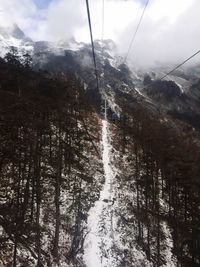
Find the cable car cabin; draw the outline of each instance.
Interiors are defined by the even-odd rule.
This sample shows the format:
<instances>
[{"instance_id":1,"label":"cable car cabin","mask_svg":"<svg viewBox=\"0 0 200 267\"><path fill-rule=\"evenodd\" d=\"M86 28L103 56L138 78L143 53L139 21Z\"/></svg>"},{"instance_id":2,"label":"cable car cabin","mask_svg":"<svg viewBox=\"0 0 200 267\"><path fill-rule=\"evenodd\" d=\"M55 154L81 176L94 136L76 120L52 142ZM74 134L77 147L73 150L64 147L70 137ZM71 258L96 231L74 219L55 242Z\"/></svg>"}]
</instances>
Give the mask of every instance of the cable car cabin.
<instances>
[{"instance_id":1,"label":"cable car cabin","mask_svg":"<svg viewBox=\"0 0 200 267\"><path fill-rule=\"evenodd\" d=\"M112 112L108 112L107 115L108 120L109 120L113 121L111 122L115 124L116 123L119 121L119 118L117 114ZM99 116L101 119L105 119L105 112L103 111L102 110L99 114Z\"/></svg>"},{"instance_id":2,"label":"cable car cabin","mask_svg":"<svg viewBox=\"0 0 200 267\"><path fill-rule=\"evenodd\" d=\"M106 116L106 118L111 121L113 122L111 123L116 123L120 120L119 119L118 115L114 112L113 111L109 106L108 103L106 105L105 102L106 101L102 102L101 106L101 110L100 111L99 116L101 119L105 119L105 114Z\"/></svg>"},{"instance_id":3,"label":"cable car cabin","mask_svg":"<svg viewBox=\"0 0 200 267\"><path fill-rule=\"evenodd\" d=\"M111 118L113 123L115 123L119 121L119 118L117 114L116 113L112 113L112 114Z\"/></svg>"},{"instance_id":4,"label":"cable car cabin","mask_svg":"<svg viewBox=\"0 0 200 267\"><path fill-rule=\"evenodd\" d=\"M100 118L103 119L105 118L105 114L102 110L99 114Z\"/></svg>"}]
</instances>

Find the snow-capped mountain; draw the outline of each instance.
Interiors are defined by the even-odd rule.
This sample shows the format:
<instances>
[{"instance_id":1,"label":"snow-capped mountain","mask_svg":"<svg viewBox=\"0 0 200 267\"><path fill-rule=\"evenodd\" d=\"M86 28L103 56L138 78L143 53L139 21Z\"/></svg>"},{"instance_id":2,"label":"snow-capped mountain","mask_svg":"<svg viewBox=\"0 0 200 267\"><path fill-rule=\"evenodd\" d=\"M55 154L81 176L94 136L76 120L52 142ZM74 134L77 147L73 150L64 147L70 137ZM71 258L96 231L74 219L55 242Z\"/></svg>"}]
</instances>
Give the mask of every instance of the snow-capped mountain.
<instances>
[{"instance_id":1,"label":"snow-capped mountain","mask_svg":"<svg viewBox=\"0 0 200 267\"><path fill-rule=\"evenodd\" d=\"M96 58L99 77L99 85L101 93L103 93L114 110L118 113L119 110L115 103L114 99L118 96L123 97L131 102L139 103L143 105L153 113L162 112L182 119L190 124L191 118L194 122L200 114L199 100L200 96L198 74L198 67L180 69L168 76L162 81L160 80L173 66L157 64L157 66L146 69L145 68L136 70L127 66L117 52L116 46L112 40L96 40L95 45ZM5 28L0 28L0 48L2 58L9 50L9 47L13 46L17 48L20 54L27 52L33 57L34 68L47 70L51 73L66 72L71 72L76 74L84 83L94 98L97 97L95 75L90 44L80 43L73 39L66 41L62 40L56 43L41 41L35 42L26 36L16 24L11 27ZM197 124L192 123L193 126Z\"/></svg>"},{"instance_id":2,"label":"snow-capped mountain","mask_svg":"<svg viewBox=\"0 0 200 267\"><path fill-rule=\"evenodd\" d=\"M22 54L27 52L31 54L32 54L34 45L34 42L24 34L22 30L15 24L12 24L14 25L4 28L6 27L0 27L0 56L3 57L4 57L7 52L9 51L10 47L15 47L20 51L18 52Z\"/></svg>"}]
</instances>

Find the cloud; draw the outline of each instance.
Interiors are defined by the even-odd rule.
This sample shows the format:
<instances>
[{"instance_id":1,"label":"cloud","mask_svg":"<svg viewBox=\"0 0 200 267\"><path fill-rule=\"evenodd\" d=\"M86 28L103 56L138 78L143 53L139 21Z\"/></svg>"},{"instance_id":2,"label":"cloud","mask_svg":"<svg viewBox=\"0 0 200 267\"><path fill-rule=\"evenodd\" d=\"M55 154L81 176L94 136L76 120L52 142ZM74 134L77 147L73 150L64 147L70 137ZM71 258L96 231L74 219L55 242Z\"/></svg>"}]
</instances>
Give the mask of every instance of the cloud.
<instances>
[{"instance_id":1,"label":"cloud","mask_svg":"<svg viewBox=\"0 0 200 267\"><path fill-rule=\"evenodd\" d=\"M61 0L52 1L46 10L43 10L43 18L34 30L30 32L31 36L35 39L39 40L43 39L51 41L57 41L61 39L67 40L74 36L78 30L82 30L82 25L86 25L86 16L84 16L83 8L85 8L82 0L71 1Z\"/></svg>"},{"instance_id":2,"label":"cloud","mask_svg":"<svg viewBox=\"0 0 200 267\"><path fill-rule=\"evenodd\" d=\"M199 32L200 24L199 16L200 4L200 0L150 0L144 17L132 48L128 60L135 65L145 65L152 64L156 61L165 62L177 63L199 50L200 38ZM78 41L89 42L90 40L85 2L82 0L52 0L44 9L39 9L33 0L0 0L0 6L4 13L0 13L0 24L5 23L16 22L29 36L35 40L42 40L57 41L61 39L68 40L74 36ZM116 43L120 52L125 55L145 4L147 0L105 0L105 5L104 38L113 39ZM89 0L93 30L94 39L101 39L102 33L102 1L98 0ZM200 60L197 56L192 62Z\"/></svg>"},{"instance_id":3,"label":"cloud","mask_svg":"<svg viewBox=\"0 0 200 267\"><path fill-rule=\"evenodd\" d=\"M180 62L188 57L193 53L200 49L199 45L200 43L200 37L198 34L200 24L199 19L200 1L196 0L186 1L188 0L152 0L147 9L129 56L129 61L132 61L132 65L150 65L157 61L167 63L176 63ZM139 19L140 18L136 18L121 32L119 32L117 42L121 52L125 55ZM141 6L137 9L138 15L142 13L142 8ZM195 62L200 60L197 56L192 62Z\"/></svg>"},{"instance_id":4,"label":"cloud","mask_svg":"<svg viewBox=\"0 0 200 267\"><path fill-rule=\"evenodd\" d=\"M0 17L0 26L4 26L2 27L13 25L11 24L16 23L20 25L23 29L28 30L31 26L33 21L37 20L38 19L37 10L35 5L32 0L0 0L0 12L1 10Z\"/></svg>"}]
</instances>

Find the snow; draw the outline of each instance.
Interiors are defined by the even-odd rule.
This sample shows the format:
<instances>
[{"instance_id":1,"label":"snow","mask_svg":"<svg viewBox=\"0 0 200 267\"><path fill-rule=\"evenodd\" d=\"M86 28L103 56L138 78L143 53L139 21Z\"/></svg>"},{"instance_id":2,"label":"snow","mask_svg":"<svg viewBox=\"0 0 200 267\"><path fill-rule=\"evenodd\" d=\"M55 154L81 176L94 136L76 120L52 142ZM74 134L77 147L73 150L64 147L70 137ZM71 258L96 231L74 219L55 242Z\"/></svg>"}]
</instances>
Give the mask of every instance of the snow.
<instances>
[{"instance_id":1,"label":"snow","mask_svg":"<svg viewBox=\"0 0 200 267\"><path fill-rule=\"evenodd\" d=\"M145 252L137 245L137 222L134 214L130 215L127 210L127 203L136 203L136 191L130 191L130 180L127 184L123 184L123 193L118 187L120 182L118 177L123 176L121 173L120 166L115 166L115 158L122 161L122 165L127 166L127 158L125 155L121 158L118 151L111 145L112 139L112 134L109 128L109 123L105 120L103 120L102 135L102 157L103 161L105 182L99 198L94 205L89 211L87 225L87 233L84 244L84 252L83 259L86 267L112 267L123 266L123 264L131 264L134 262L134 266L152 267L153 263L147 259ZM162 221L161 223L162 231L165 237L162 246L162 256L166 263L162 266L169 267L175 267L177 261L172 252L173 246L173 242L170 229L166 222ZM132 222L131 224L127 223L125 225L121 218L122 214L127 220ZM161 201L160 205L165 206L164 199L162 202L161 192L159 192ZM144 227L144 235L147 235ZM152 247L152 251L154 251L156 247ZM132 182L133 186L135 183L133 180Z\"/></svg>"},{"instance_id":2,"label":"snow","mask_svg":"<svg viewBox=\"0 0 200 267\"><path fill-rule=\"evenodd\" d=\"M162 221L161 223L162 229L163 232L165 237L164 242L164 247L162 252L163 254L163 256L166 262L165 267L176 267L177 265L177 260L175 256L174 256L172 252L173 246L173 240L169 226L166 221ZM165 199L163 198L162 193L162 182L164 187L165 185L165 181L162 181L161 172L161 170L159 170L159 178L158 182L159 194L159 202L161 210L164 214L167 214L169 208L167 203Z\"/></svg>"},{"instance_id":3,"label":"snow","mask_svg":"<svg viewBox=\"0 0 200 267\"><path fill-rule=\"evenodd\" d=\"M141 90L136 87L134 88L137 92L137 93L145 99L145 101L151 104L154 104L148 96L142 93L142 90Z\"/></svg>"},{"instance_id":4,"label":"snow","mask_svg":"<svg viewBox=\"0 0 200 267\"><path fill-rule=\"evenodd\" d=\"M182 93L184 93L183 86L180 84L176 82L175 83L180 89Z\"/></svg>"},{"instance_id":5,"label":"snow","mask_svg":"<svg viewBox=\"0 0 200 267\"><path fill-rule=\"evenodd\" d=\"M145 98L147 97L136 87L135 88L135 89L138 93L140 95Z\"/></svg>"},{"instance_id":6,"label":"snow","mask_svg":"<svg viewBox=\"0 0 200 267\"><path fill-rule=\"evenodd\" d=\"M165 80L169 81L173 81L180 89L182 94L183 93L185 92L185 88L186 89L190 86L190 82L185 79L174 75L171 75L167 77L166 76Z\"/></svg>"},{"instance_id":7,"label":"snow","mask_svg":"<svg viewBox=\"0 0 200 267\"><path fill-rule=\"evenodd\" d=\"M109 57L109 62L112 67L119 71L121 70L119 69L118 68L118 63L117 63L115 58L111 57L110 59Z\"/></svg>"},{"instance_id":8,"label":"snow","mask_svg":"<svg viewBox=\"0 0 200 267\"><path fill-rule=\"evenodd\" d=\"M82 47L83 49L83 43L79 43L74 40L69 41L69 42L64 40L60 40L60 41L53 43L52 43L51 47L51 51L56 53L60 53L62 54L66 49L68 50L75 51L79 51Z\"/></svg>"},{"instance_id":9,"label":"snow","mask_svg":"<svg viewBox=\"0 0 200 267\"><path fill-rule=\"evenodd\" d=\"M110 250L114 244L113 234L112 227L112 213L110 208L113 197L112 185L115 175L115 174L111 166L110 157L111 146L110 146L108 138L108 122L105 120L103 120L102 135L102 145L103 151L102 155L104 168L105 182L98 201L96 201L95 205L90 209L88 219L88 233L85 240L84 247L84 261L87 267L108 267L114 266L114 259L111 254ZM110 252L106 256L102 253L105 247L107 252ZM101 248L103 244L103 249Z\"/></svg>"},{"instance_id":10,"label":"snow","mask_svg":"<svg viewBox=\"0 0 200 267\"><path fill-rule=\"evenodd\" d=\"M17 48L20 55L22 55L26 52L30 53L31 55L33 52L33 44L30 42L25 42L22 40L15 38L12 36L8 36L8 38L6 38L0 35L0 56L3 57L4 57L7 52L9 52L10 47L12 47L12 46Z\"/></svg>"},{"instance_id":11,"label":"snow","mask_svg":"<svg viewBox=\"0 0 200 267\"><path fill-rule=\"evenodd\" d=\"M139 81L142 81L141 77L139 77L138 73L136 71L132 70L132 72L133 78Z\"/></svg>"},{"instance_id":12,"label":"snow","mask_svg":"<svg viewBox=\"0 0 200 267\"><path fill-rule=\"evenodd\" d=\"M166 261L165 267L176 267L177 265L177 260L173 254L172 252L173 246L173 242L171 234L169 227L166 222L162 222L163 234L164 232L165 237L165 241L166 249L164 251L164 257Z\"/></svg>"}]
</instances>

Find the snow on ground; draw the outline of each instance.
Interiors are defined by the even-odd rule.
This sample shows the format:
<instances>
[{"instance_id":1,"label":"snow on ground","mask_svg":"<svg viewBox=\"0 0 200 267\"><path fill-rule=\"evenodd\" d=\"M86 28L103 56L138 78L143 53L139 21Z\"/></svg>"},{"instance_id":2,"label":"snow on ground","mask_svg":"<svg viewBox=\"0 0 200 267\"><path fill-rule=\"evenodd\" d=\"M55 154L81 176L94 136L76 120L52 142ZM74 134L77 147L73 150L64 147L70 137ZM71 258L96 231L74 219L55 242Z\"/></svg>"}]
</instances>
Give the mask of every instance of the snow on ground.
<instances>
[{"instance_id":1,"label":"snow on ground","mask_svg":"<svg viewBox=\"0 0 200 267\"><path fill-rule=\"evenodd\" d=\"M147 97L136 87L135 88L135 89L138 93L140 95L145 98Z\"/></svg>"},{"instance_id":2,"label":"snow on ground","mask_svg":"<svg viewBox=\"0 0 200 267\"><path fill-rule=\"evenodd\" d=\"M125 182L124 177L124 171L130 173L129 169L125 171L123 167L121 170L121 164L128 167L127 162L127 156L120 157L120 155L111 144L112 140L112 135L109 129L109 123L105 120L103 120L102 135L102 154L104 170L105 182L98 201L96 201L94 206L90 209L88 218L87 235L84 244L84 252L83 259L86 267L110 267L127 266L148 267L152 267L153 263L147 259L145 252L142 249L137 243L137 221L134 214L129 214L127 208L128 203L130 203L134 206L136 202L136 190L130 190L130 182L135 188L135 180ZM162 257L166 262L162 267L175 267L177 263L177 260L172 253L173 243L170 229L166 222L162 220L161 225L162 231L165 237L162 243ZM163 205L166 209L166 204L160 191L160 203L162 209ZM118 188L122 181L123 188ZM127 223L124 223L123 218L127 219ZM121 162L116 165L116 160ZM156 249L153 245L152 252ZM146 231L144 227L144 236Z\"/></svg>"},{"instance_id":3,"label":"snow on ground","mask_svg":"<svg viewBox=\"0 0 200 267\"><path fill-rule=\"evenodd\" d=\"M141 92L143 91L138 88L136 86L134 89L136 90L138 94L144 98L145 98L145 101L149 102L150 104L154 104L153 103L150 98L146 95Z\"/></svg>"},{"instance_id":4,"label":"snow on ground","mask_svg":"<svg viewBox=\"0 0 200 267\"><path fill-rule=\"evenodd\" d=\"M163 257L167 263L163 266L168 267L173 267L177 266L177 259L172 252L173 248L173 241L171 232L169 226L166 221L162 221L161 224L163 233L165 237L164 242L164 247L162 253L163 253ZM164 187L165 185L165 181L162 181L161 172L159 169L158 185L159 187L159 202L161 210L164 214L167 214L169 207L169 206L166 201L162 195L162 182Z\"/></svg>"},{"instance_id":5,"label":"snow on ground","mask_svg":"<svg viewBox=\"0 0 200 267\"><path fill-rule=\"evenodd\" d=\"M88 233L85 240L84 247L84 254L83 258L85 263L87 267L112 267L116 266L114 257L112 255L112 248L114 245L113 233L112 228L112 210L111 208L113 196L114 193L112 189L112 185L115 174L111 166L110 156L111 147L109 143L108 124L107 120L103 120L102 134L103 162L105 179L105 183L101 192L99 200L95 203L94 207L90 208L88 219Z\"/></svg>"},{"instance_id":6,"label":"snow on ground","mask_svg":"<svg viewBox=\"0 0 200 267\"><path fill-rule=\"evenodd\" d=\"M3 58L8 51L9 53L10 47L14 47L18 49L19 54L21 57L24 53L28 52L26 53L32 54L33 52L33 44L30 42L25 42L19 39L15 38L11 36L8 37L10 38L3 38L1 35L0 38L0 48L1 48L0 52L0 56Z\"/></svg>"},{"instance_id":7,"label":"snow on ground","mask_svg":"<svg viewBox=\"0 0 200 267\"><path fill-rule=\"evenodd\" d=\"M183 86L180 84L176 82L175 83L180 89L182 94L183 92L184 94Z\"/></svg>"},{"instance_id":8,"label":"snow on ground","mask_svg":"<svg viewBox=\"0 0 200 267\"><path fill-rule=\"evenodd\" d=\"M165 242L166 248L163 253L164 254L164 258L166 261L165 267L176 267L177 265L177 260L173 254L172 252L173 246L173 242L171 233L169 227L166 222L162 222L162 226L163 232L165 236Z\"/></svg>"}]
</instances>

